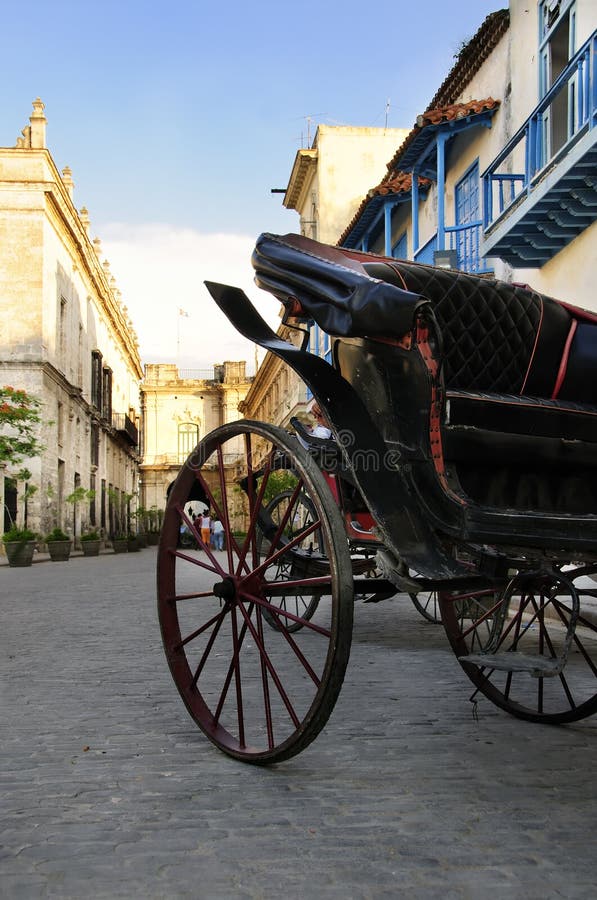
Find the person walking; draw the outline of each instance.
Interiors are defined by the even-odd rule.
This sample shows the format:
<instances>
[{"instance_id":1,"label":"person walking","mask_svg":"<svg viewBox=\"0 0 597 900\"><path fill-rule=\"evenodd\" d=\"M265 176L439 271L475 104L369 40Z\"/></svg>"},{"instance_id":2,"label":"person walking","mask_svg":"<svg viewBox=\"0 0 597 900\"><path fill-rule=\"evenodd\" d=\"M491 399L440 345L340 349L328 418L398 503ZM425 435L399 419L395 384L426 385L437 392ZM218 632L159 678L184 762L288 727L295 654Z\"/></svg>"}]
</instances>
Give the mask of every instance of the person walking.
<instances>
[{"instance_id":1,"label":"person walking","mask_svg":"<svg viewBox=\"0 0 597 900\"><path fill-rule=\"evenodd\" d=\"M206 548L210 548L211 522L210 512L208 508L200 515L199 519L200 523L201 539Z\"/></svg>"},{"instance_id":2,"label":"person walking","mask_svg":"<svg viewBox=\"0 0 597 900\"><path fill-rule=\"evenodd\" d=\"M212 527L213 545L215 550L224 550L224 528L222 522L215 516L212 523Z\"/></svg>"}]
</instances>

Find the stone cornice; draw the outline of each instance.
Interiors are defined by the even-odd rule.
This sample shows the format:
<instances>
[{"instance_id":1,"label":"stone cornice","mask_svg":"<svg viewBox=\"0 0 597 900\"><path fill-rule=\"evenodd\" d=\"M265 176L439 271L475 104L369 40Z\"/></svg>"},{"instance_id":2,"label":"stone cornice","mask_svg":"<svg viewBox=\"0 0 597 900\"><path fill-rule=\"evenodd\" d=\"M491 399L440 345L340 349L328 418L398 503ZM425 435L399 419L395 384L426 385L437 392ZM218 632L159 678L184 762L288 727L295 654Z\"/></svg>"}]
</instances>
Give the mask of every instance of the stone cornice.
<instances>
[{"instance_id":1,"label":"stone cornice","mask_svg":"<svg viewBox=\"0 0 597 900\"><path fill-rule=\"evenodd\" d=\"M104 269L97 258L97 254L68 191L48 149L12 148L1 148L0 153L3 159L21 164L13 172L3 171L2 182L24 191L43 192L46 199L45 211L55 225L61 226L70 239L71 251L93 286L97 298L117 340L136 377L140 380L143 375L138 349L131 338L128 324L115 298ZM41 179L28 180L26 168L31 168L31 162L41 162Z\"/></svg>"},{"instance_id":2,"label":"stone cornice","mask_svg":"<svg viewBox=\"0 0 597 900\"><path fill-rule=\"evenodd\" d=\"M284 198L283 204L286 208L295 210L299 212L303 205L301 201L308 187L317 167L318 149L302 149L297 152L293 167Z\"/></svg>"}]
</instances>

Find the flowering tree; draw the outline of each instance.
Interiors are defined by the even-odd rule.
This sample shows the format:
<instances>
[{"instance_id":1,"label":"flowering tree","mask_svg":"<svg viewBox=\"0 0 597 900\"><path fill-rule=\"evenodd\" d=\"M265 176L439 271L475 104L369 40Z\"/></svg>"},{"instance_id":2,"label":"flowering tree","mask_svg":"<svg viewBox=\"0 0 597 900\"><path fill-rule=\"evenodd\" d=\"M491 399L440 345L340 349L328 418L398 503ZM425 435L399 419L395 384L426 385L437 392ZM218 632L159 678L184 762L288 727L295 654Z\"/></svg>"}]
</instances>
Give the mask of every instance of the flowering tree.
<instances>
[{"instance_id":1,"label":"flowering tree","mask_svg":"<svg viewBox=\"0 0 597 900\"><path fill-rule=\"evenodd\" d=\"M40 401L23 390L16 389L10 386L0 387L0 461L12 469L20 465L25 459L30 458L38 454L42 448L36 433L36 426L41 421L40 410ZM13 474L19 480L24 480L31 475L24 469Z\"/></svg>"}]
</instances>

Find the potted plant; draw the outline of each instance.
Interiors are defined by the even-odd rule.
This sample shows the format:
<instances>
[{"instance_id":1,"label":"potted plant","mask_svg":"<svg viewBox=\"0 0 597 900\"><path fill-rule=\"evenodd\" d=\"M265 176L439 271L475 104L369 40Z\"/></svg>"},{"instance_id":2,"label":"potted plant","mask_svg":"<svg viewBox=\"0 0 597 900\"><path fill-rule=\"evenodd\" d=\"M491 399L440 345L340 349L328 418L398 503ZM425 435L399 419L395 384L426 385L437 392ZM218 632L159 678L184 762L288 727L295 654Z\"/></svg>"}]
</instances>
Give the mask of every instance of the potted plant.
<instances>
[{"instance_id":1,"label":"potted plant","mask_svg":"<svg viewBox=\"0 0 597 900\"><path fill-rule=\"evenodd\" d=\"M3 542L9 566L14 567L21 567L30 566L32 563L36 540L35 534L29 528L20 528L13 524L9 530L3 534Z\"/></svg>"},{"instance_id":2,"label":"potted plant","mask_svg":"<svg viewBox=\"0 0 597 900\"><path fill-rule=\"evenodd\" d=\"M130 532L127 538L128 552L138 552L141 548L141 546L137 535Z\"/></svg>"},{"instance_id":3,"label":"potted plant","mask_svg":"<svg viewBox=\"0 0 597 900\"><path fill-rule=\"evenodd\" d=\"M82 551L84 556L98 556L101 543L100 535L98 531L90 531L82 534L80 539Z\"/></svg>"},{"instance_id":4,"label":"potted plant","mask_svg":"<svg viewBox=\"0 0 597 900\"><path fill-rule=\"evenodd\" d=\"M88 490L81 486L77 486L72 493L65 497L65 501L73 506L74 516L74 541L77 542L78 535L77 534L79 517L78 513L80 504L85 504L89 508L91 504L95 499L96 493L94 490Z\"/></svg>"},{"instance_id":5,"label":"potted plant","mask_svg":"<svg viewBox=\"0 0 597 900\"><path fill-rule=\"evenodd\" d=\"M55 527L44 539L47 545L49 554L52 561L68 561L70 557L71 547L71 540L69 536L58 527Z\"/></svg>"},{"instance_id":6,"label":"potted plant","mask_svg":"<svg viewBox=\"0 0 597 900\"><path fill-rule=\"evenodd\" d=\"M112 536L112 545L115 553L123 553L128 552L129 547L128 544L128 536L125 534L116 533L116 534Z\"/></svg>"},{"instance_id":7,"label":"potted plant","mask_svg":"<svg viewBox=\"0 0 597 900\"><path fill-rule=\"evenodd\" d=\"M148 528L146 536L148 546L154 546L158 544L162 520L163 520L164 511L153 505L147 512Z\"/></svg>"},{"instance_id":8,"label":"potted plant","mask_svg":"<svg viewBox=\"0 0 597 900\"><path fill-rule=\"evenodd\" d=\"M113 548L116 553L128 552L129 548L129 533L126 525L128 517L128 505L134 494L129 494L109 488L107 493L112 505L114 525L114 530L111 537Z\"/></svg>"}]
</instances>

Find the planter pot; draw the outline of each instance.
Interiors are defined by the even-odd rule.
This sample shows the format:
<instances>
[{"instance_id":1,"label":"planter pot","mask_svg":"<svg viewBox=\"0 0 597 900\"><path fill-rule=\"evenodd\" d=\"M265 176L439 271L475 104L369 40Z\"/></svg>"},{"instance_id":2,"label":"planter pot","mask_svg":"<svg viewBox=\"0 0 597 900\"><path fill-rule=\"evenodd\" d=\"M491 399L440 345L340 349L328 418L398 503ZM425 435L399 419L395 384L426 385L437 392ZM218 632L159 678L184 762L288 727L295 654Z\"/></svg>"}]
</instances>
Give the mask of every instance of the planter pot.
<instances>
[{"instance_id":1,"label":"planter pot","mask_svg":"<svg viewBox=\"0 0 597 900\"><path fill-rule=\"evenodd\" d=\"M23 567L31 565L35 548L35 541L17 541L13 542L4 542L5 551L8 561L10 567Z\"/></svg>"},{"instance_id":2,"label":"planter pot","mask_svg":"<svg viewBox=\"0 0 597 900\"><path fill-rule=\"evenodd\" d=\"M81 541L81 545L82 551L84 556L98 556L101 544L101 540L95 540Z\"/></svg>"},{"instance_id":3,"label":"planter pot","mask_svg":"<svg viewBox=\"0 0 597 900\"><path fill-rule=\"evenodd\" d=\"M147 546L156 546L159 544L159 540L160 536L159 532L148 532L146 535Z\"/></svg>"},{"instance_id":4,"label":"planter pot","mask_svg":"<svg viewBox=\"0 0 597 900\"><path fill-rule=\"evenodd\" d=\"M71 548L71 540L66 541L51 541L47 542L48 551L52 561L68 561L70 556Z\"/></svg>"},{"instance_id":5,"label":"planter pot","mask_svg":"<svg viewBox=\"0 0 597 900\"><path fill-rule=\"evenodd\" d=\"M113 548L115 553L123 553L128 552L128 540L125 538L122 539L118 538L112 541Z\"/></svg>"},{"instance_id":6,"label":"planter pot","mask_svg":"<svg viewBox=\"0 0 597 900\"><path fill-rule=\"evenodd\" d=\"M141 548L137 537L130 537L127 539L128 547L128 552L138 552Z\"/></svg>"},{"instance_id":7,"label":"planter pot","mask_svg":"<svg viewBox=\"0 0 597 900\"><path fill-rule=\"evenodd\" d=\"M147 547L147 537L146 533L140 531L137 535L137 539L139 546L140 549L143 549Z\"/></svg>"}]
</instances>

